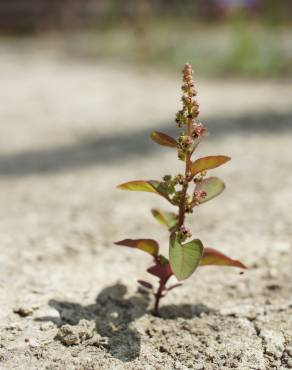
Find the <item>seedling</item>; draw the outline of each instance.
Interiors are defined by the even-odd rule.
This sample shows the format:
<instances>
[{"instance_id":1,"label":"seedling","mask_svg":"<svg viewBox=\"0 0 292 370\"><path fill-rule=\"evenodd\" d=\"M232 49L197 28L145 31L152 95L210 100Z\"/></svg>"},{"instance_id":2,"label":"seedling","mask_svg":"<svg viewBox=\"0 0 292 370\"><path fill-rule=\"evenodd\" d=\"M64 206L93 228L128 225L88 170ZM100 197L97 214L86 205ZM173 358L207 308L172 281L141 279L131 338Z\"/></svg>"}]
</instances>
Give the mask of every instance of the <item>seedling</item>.
<instances>
[{"instance_id":1,"label":"seedling","mask_svg":"<svg viewBox=\"0 0 292 370\"><path fill-rule=\"evenodd\" d=\"M152 291L155 297L154 314L158 316L160 300L171 290L181 285L181 282L167 287L168 281L173 274L179 282L188 279L199 266L214 265L230 266L242 268L246 268L240 261L232 259L217 250L203 246L202 242L198 239L187 240L192 237L191 231L185 224L186 215L193 213L194 209L222 193L225 187L224 183L217 177L207 177L207 172L229 161L231 157L220 155L203 157L193 160L193 154L201 141L207 134L207 130L203 124L198 121L199 111L199 105L196 98L197 94L193 78L193 71L191 64L185 64L183 71L182 100L182 109L177 112L175 122L180 131L177 140L164 133L155 131L151 133L152 140L158 144L177 150L179 160L184 161L184 174L179 174L175 176L165 175L161 181L153 180L139 180L127 182L118 186L119 189L125 190L150 192L163 197L173 206L179 208L176 213L152 209L152 214L155 219L169 230L169 259L159 253L159 245L157 241L152 239L124 239L114 244L139 249L151 255L153 259L153 264L147 271L159 279L158 287L155 291L152 284L146 281L138 280L139 284Z\"/></svg>"}]
</instances>

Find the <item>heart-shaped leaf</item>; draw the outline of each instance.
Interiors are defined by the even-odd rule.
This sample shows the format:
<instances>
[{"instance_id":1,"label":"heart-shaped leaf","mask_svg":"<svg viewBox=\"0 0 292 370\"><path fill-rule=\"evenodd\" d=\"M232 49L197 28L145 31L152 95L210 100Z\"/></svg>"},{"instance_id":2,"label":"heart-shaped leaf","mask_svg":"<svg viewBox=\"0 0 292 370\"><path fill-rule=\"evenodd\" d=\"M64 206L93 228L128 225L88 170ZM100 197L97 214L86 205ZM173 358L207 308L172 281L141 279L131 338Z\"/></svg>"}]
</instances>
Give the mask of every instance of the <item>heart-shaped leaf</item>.
<instances>
[{"instance_id":1,"label":"heart-shaped leaf","mask_svg":"<svg viewBox=\"0 0 292 370\"><path fill-rule=\"evenodd\" d=\"M176 224L177 224L178 220L177 214L176 214L172 212L164 212L157 209L152 209L151 212L155 219L161 224L165 226L169 229L173 228Z\"/></svg>"},{"instance_id":2,"label":"heart-shaped leaf","mask_svg":"<svg viewBox=\"0 0 292 370\"><path fill-rule=\"evenodd\" d=\"M152 239L125 239L118 242L116 242L113 244L139 249L146 252L153 256L158 256L159 246L158 242Z\"/></svg>"},{"instance_id":3,"label":"heart-shaped leaf","mask_svg":"<svg viewBox=\"0 0 292 370\"><path fill-rule=\"evenodd\" d=\"M178 144L176 140L168 135L164 133L156 131L153 131L150 136L153 141L163 146L174 147L178 147Z\"/></svg>"},{"instance_id":4,"label":"heart-shaped leaf","mask_svg":"<svg viewBox=\"0 0 292 370\"><path fill-rule=\"evenodd\" d=\"M199 198L199 203L204 203L217 196L221 194L225 188L225 184L219 178L215 177L210 177L203 180L196 185L195 190L197 192L203 191L207 194L205 195L207 196Z\"/></svg>"},{"instance_id":5,"label":"heart-shaped leaf","mask_svg":"<svg viewBox=\"0 0 292 370\"><path fill-rule=\"evenodd\" d=\"M170 240L170 249L169 253L170 257L170 265L173 273L179 281L187 279L195 270L198 266L203 253L203 247L202 243L199 239L195 239L188 243L182 244L177 240L177 237L172 237Z\"/></svg>"},{"instance_id":6,"label":"heart-shaped leaf","mask_svg":"<svg viewBox=\"0 0 292 370\"><path fill-rule=\"evenodd\" d=\"M200 262L200 266L212 265L229 266L241 268L245 269L247 267L239 261L237 260L232 259L219 251L215 249L211 248L204 248L203 254L202 258Z\"/></svg>"},{"instance_id":7,"label":"heart-shaped leaf","mask_svg":"<svg viewBox=\"0 0 292 370\"><path fill-rule=\"evenodd\" d=\"M217 155L219 156L209 156L197 159L191 166L191 170L192 176L194 176L199 173L206 170L213 169L229 161L231 158L227 156Z\"/></svg>"}]
</instances>

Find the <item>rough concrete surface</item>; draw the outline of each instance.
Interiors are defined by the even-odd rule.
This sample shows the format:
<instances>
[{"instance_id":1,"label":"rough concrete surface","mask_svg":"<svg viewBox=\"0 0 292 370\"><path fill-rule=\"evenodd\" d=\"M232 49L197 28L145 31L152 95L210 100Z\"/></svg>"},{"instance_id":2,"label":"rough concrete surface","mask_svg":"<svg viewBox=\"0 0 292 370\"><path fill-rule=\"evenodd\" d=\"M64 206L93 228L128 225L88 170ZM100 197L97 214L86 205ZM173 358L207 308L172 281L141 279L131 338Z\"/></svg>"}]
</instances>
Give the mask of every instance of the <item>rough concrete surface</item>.
<instances>
[{"instance_id":1,"label":"rough concrete surface","mask_svg":"<svg viewBox=\"0 0 292 370\"><path fill-rule=\"evenodd\" d=\"M198 155L230 154L233 162L212 172L225 180L227 188L223 195L199 208L189 223L194 233L208 246L217 248L246 263L249 268L242 276L237 269L203 267L180 288L173 291L162 302L161 317L151 316L152 297L137 288L136 279L148 279L145 271L152 261L141 252L115 246L111 242L128 237L155 237L167 252L167 233L151 218L150 207L171 208L156 195L115 191L115 184L132 179L160 178L166 173L180 173L181 166L171 148L160 148L148 139L151 129L173 132L173 116L180 106L179 99L180 74L170 76L153 71L68 59L49 50L27 50L23 44L18 47L3 43L1 47L0 68L1 94L0 117L0 267L0 369L88 370L93 369L181 369L214 370L230 369L255 370L292 368L292 280L291 276L292 134L292 96L291 81L198 81L202 118L212 135L201 145Z\"/></svg>"}]
</instances>

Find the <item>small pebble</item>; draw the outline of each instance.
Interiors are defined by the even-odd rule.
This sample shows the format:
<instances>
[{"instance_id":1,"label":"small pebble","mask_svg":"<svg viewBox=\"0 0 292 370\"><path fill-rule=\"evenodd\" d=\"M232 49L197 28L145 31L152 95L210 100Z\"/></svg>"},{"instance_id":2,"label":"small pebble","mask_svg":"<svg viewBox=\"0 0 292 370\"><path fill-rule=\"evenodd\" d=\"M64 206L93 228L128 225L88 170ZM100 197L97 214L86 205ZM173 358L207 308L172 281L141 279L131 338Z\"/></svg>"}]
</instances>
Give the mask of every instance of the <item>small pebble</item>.
<instances>
[{"instance_id":1,"label":"small pebble","mask_svg":"<svg viewBox=\"0 0 292 370\"><path fill-rule=\"evenodd\" d=\"M6 327L7 330L16 331L22 331L23 329L23 327L18 323L9 323L11 324Z\"/></svg>"},{"instance_id":2,"label":"small pebble","mask_svg":"<svg viewBox=\"0 0 292 370\"><path fill-rule=\"evenodd\" d=\"M287 347L286 350L287 354L292 358L292 347Z\"/></svg>"},{"instance_id":3,"label":"small pebble","mask_svg":"<svg viewBox=\"0 0 292 370\"><path fill-rule=\"evenodd\" d=\"M18 307L16 308L12 311L22 317L26 317L33 314L33 309L30 307Z\"/></svg>"},{"instance_id":4,"label":"small pebble","mask_svg":"<svg viewBox=\"0 0 292 370\"><path fill-rule=\"evenodd\" d=\"M268 271L268 278L276 278L278 274L277 270L274 268L270 268Z\"/></svg>"},{"instance_id":5,"label":"small pebble","mask_svg":"<svg viewBox=\"0 0 292 370\"><path fill-rule=\"evenodd\" d=\"M111 316L112 318L117 319L119 316L118 312L113 312L110 314L110 318Z\"/></svg>"},{"instance_id":6,"label":"small pebble","mask_svg":"<svg viewBox=\"0 0 292 370\"><path fill-rule=\"evenodd\" d=\"M290 250L290 243L287 241L276 241L275 243L274 241L273 248L278 252L283 252L281 253L289 252Z\"/></svg>"},{"instance_id":7,"label":"small pebble","mask_svg":"<svg viewBox=\"0 0 292 370\"><path fill-rule=\"evenodd\" d=\"M274 330L269 330L265 329L261 331L259 335L263 340L265 344L265 349L267 354L272 356L277 359L278 359L282 356L284 349L284 337L282 333Z\"/></svg>"},{"instance_id":8,"label":"small pebble","mask_svg":"<svg viewBox=\"0 0 292 370\"><path fill-rule=\"evenodd\" d=\"M287 362L287 366L288 368L292 368L292 359L289 359Z\"/></svg>"},{"instance_id":9,"label":"small pebble","mask_svg":"<svg viewBox=\"0 0 292 370\"><path fill-rule=\"evenodd\" d=\"M40 330L43 331L47 331L55 328L55 326L53 322L45 322L40 325Z\"/></svg>"},{"instance_id":10,"label":"small pebble","mask_svg":"<svg viewBox=\"0 0 292 370\"><path fill-rule=\"evenodd\" d=\"M40 346L38 342L35 339L26 337L27 338L24 338L25 343L29 343L28 344L31 348L35 348Z\"/></svg>"},{"instance_id":11,"label":"small pebble","mask_svg":"<svg viewBox=\"0 0 292 370\"><path fill-rule=\"evenodd\" d=\"M40 344L33 338L29 338L28 343L31 348L35 348L40 347Z\"/></svg>"},{"instance_id":12,"label":"small pebble","mask_svg":"<svg viewBox=\"0 0 292 370\"><path fill-rule=\"evenodd\" d=\"M87 340L92 338L94 334L95 324L92 322L85 320L80 320L79 324L75 326L73 326L66 324L60 327L57 334L57 339L61 341L64 345L69 346L77 345Z\"/></svg>"}]
</instances>

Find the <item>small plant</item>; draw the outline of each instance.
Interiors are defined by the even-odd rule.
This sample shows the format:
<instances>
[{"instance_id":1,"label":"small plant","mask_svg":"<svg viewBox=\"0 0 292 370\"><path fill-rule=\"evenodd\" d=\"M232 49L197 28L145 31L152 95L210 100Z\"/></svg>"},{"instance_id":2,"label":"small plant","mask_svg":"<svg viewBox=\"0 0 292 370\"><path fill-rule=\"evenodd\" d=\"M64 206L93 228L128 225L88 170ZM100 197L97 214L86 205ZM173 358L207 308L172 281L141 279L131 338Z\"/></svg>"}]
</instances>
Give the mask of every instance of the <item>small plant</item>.
<instances>
[{"instance_id":1,"label":"small plant","mask_svg":"<svg viewBox=\"0 0 292 370\"><path fill-rule=\"evenodd\" d=\"M124 239L114 244L139 249L153 256L153 264L147 271L159 279L159 285L155 292L153 285L145 281L137 280L143 287L152 291L155 297L154 314L158 316L160 300L171 290L181 285L181 282L170 286L166 285L171 276L175 275L179 282L190 277L199 266L214 265L232 266L242 268L246 268L241 262L232 259L212 248L205 248L199 239L188 240L192 235L191 231L185 224L186 215L193 213L195 208L219 195L225 188L224 184L218 177L207 177L207 171L215 168L229 161L230 157L220 155L216 156L209 156L193 160L192 155L201 141L206 136L207 131L203 124L197 121L199 113L199 105L196 99L197 93L193 79L193 72L191 64L185 64L183 69L182 102L182 109L177 112L175 121L180 132L177 140L163 133L155 131L151 133L152 140L158 144L176 149L180 160L184 162L185 169L183 174L179 174L175 176L165 175L161 181L151 180L146 181L142 180L131 181L122 184L117 187L124 190L151 192L163 197L172 205L178 208L177 213L163 211L156 209L152 209L152 214L157 221L169 230L169 259L160 254L158 242L152 239Z\"/></svg>"}]
</instances>

